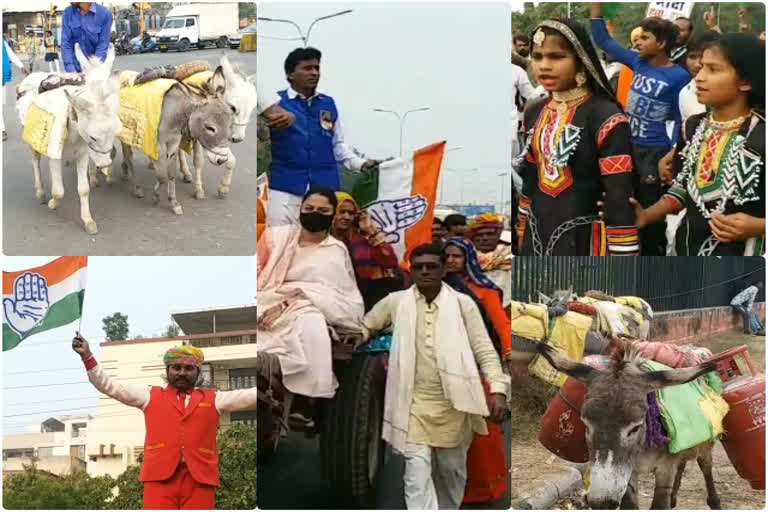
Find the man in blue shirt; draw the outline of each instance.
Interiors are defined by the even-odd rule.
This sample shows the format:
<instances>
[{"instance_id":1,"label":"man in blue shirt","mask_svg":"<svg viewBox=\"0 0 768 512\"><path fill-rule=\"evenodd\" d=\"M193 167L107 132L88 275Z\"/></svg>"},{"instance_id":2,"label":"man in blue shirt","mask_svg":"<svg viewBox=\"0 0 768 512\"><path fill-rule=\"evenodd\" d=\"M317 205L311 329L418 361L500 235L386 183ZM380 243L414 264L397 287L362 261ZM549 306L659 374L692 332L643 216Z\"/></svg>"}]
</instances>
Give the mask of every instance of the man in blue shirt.
<instances>
[{"instance_id":1,"label":"man in blue shirt","mask_svg":"<svg viewBox=\"0 0 768 512\"><path fill-rule=\"evenodd\" d=\"M645 207L650 206L660 199L663 192L658 170L659 160L666 155L676 141L680 124L680 113L678 102L680 91L691 80L687 70L677 65L669 57L677 41L679 29L673 22L656 18L646 18L641 24L642 31L634 51L623 47L609 35L602 13L602 4L595 1L592 5L591 29L594 42L612 58L631 68L634 74L625 111L629 115L632 138L634 166L636 176L636 199ZM665 255L666 247L665 223L658 223L641 230L641 255ZM668 120L674 121L672 141L668 136L666 125Z\"/></svg>"},{"instance_id":2,"label":"man in blue shirt","mask_svg":"<svg viewBox=\"0 0 768 512\"><path fill-rule=\"evenodd\" d=\"M283 66L290 87L278 92L280 108L296 116L293 124L287 129L271 129L272 157L269 200L267 210L267 225L298 224L302 197L310 187L324 187L336 191L340 190L339 164L353 170L367 170L377 165L380 161L363 159L350 150L345 144L337 107L333 98L317 90L320 77L321 51L309 47L295 49L287 57Z\"/></svg>"},{"instance_id":3,"label":"man in blue shirt","mask_svg":"<svg viewBox=\"0 0 768 512\"><path fill-rule=\"evenodd\" d=\"M63 16L61 42L61 51L65 72L81 72L81 66L75 57L74 48L75 43L79 43L81 50L86 57L95 56L104 62L106 58L109 46L112 22L112 14L110 10L98 4L90 2L72 2L64 11Z\"/></svg>"}]
</instances>

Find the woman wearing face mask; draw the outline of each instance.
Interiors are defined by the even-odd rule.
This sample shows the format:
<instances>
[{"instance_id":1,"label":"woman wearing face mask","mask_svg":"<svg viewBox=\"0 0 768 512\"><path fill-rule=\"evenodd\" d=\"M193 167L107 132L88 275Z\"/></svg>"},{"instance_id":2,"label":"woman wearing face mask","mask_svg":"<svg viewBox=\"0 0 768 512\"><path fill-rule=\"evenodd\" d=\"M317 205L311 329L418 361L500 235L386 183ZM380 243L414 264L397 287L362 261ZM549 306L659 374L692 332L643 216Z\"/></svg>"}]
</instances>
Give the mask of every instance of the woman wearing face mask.
<instances>
[{"instance_id":1,"label":"woman wearing face mask","mask_svg":"<svg viewBox=\"0 0 768 512\"><path fill-rule=\"evenodd\" d=\"M335 329L358 331L363 317L363 301L356 284L354 272L348 251L344 244L329 234L337 206L337 198L331 190L318 188L308 191L302 201L300 213L300 226L290 225L266 228L257 245L257 310L257 352L277 355L279 359L283 385L290 393L311 397L332 398L338 385L332 370L331 341L327 327L332 325Z\"/></svg>"},{"instance_id":2,"label":"woman wearing face mask","mask_svg":"<svg viewBox=\"0 0 768 512\"><path fill-rule=\"evenodd\" d=\"M364 300L366 313L378 302L392 292L403 289L403 281L399 268L398 258L391 245L385 242L384 235L367 215L366 211L360 209L352 196L345 192L337 192L338 205L332 234L344 243L348 248L357 279L357 283Z\"/></svg>"}]
</instances>

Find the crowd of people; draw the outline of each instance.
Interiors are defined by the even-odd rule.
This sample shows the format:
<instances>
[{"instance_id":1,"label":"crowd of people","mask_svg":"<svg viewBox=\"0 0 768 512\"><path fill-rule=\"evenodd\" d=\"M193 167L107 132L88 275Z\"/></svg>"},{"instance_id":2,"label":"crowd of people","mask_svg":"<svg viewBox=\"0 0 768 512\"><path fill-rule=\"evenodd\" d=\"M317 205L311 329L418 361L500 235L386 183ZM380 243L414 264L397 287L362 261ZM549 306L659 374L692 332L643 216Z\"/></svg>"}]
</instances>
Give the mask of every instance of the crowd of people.
<instances>
[{"instance_id":1,"label":"crowd of people","mask_svg":"<svg viewBox=\"0 0 768 512\"><path fill-rule=\"evenodd\" d=\"M520 255L763 255L765 235L765 53L764 38L742 32L722 33L710 11L707 16L708 31L694 33L694 22L686 17L671 21L655 18L644 19L634 31L629 49L610 37L602 12L602 3L591 4L590 32L576 19L544 20L529 36L515 35L513 59L518 85L515 92L523 111L521 151L516 152L514 179L518 202L514 247ZM613 62L615 81L606 74L608 58ZM531 93L531 78L538 87ZM600 60L598 48L608 57Z\"/></svg>"},{"instance_id":2,"label":"crowd of people","mask_svg":"<svg viewBox=\"0 0 768 512\"><path fill-rule=\"evenodd\" d=\"M405 498L409 509L457 509L462 502L485 502L501 496L507 491L508 477L501 421L505 419L509 380L507 365L511 352L511 324L505 296L511 271L511 246L500 241L505 217L487 213L466 221L461 215L434 220L432 240L412 249L406 263L399 261L394 249L351 195L316 186L305 193L299 207L299 223L267 227L258 243L258 353L277 355L280 363L280 378L295 412L302 414L311 409L305 401L333 397L339 384L333 372L333 333L359 333L360 344L376 338L381 332L392 332L384 410L384 439L405 457Z\"/></svg>"}]
</instances>

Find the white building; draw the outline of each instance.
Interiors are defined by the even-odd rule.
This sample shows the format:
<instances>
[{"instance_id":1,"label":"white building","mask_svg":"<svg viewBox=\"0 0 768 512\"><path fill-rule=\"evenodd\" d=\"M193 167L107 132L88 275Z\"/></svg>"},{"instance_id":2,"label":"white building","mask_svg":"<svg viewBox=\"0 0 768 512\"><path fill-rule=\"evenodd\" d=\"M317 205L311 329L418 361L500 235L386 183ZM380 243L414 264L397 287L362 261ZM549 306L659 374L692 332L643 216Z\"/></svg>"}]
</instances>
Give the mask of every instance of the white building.
<instances>
[{"instance_id":1,"label":"white building","mask_svg":"<svg viewBox=\"0 0 768 512\"><path fill-rule=\"evenodd\" d=\"M3 437L3 473L23 471L23 465L30 465L34 456L37 460L38 469L58 475L68 475L77 470L86 470L86 461L85 452L87 440L88 429L93 420L93 416L63 416L53 417L41 423L41 431L37 433L8 434Z\"/></svg>"}]
</instances>

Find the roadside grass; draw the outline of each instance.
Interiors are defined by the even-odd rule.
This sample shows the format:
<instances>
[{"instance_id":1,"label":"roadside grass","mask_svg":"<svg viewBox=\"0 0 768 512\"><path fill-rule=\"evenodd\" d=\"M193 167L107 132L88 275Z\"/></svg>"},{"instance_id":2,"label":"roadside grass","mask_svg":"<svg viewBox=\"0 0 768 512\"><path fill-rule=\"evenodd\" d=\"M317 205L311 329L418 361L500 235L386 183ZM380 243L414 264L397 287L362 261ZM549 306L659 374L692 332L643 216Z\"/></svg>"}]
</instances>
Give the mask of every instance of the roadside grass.
<instances>
[{"instance_id":1,"label":"roadside grass","mask_svg":"<svg viewBox=\"0 0 768 512\"><path fill-rule=\"evenodd\" d=\"M541 418L544 413L549 402L556 393L558 388L533 377L515 379L512 384L511 408L512 418L512 429L511 433L513 441L525 441L535 438L539 433Z\"/></svg>"}]
</instances>

